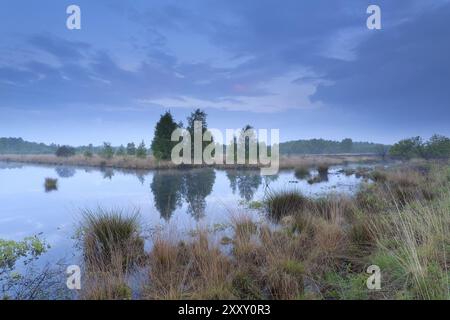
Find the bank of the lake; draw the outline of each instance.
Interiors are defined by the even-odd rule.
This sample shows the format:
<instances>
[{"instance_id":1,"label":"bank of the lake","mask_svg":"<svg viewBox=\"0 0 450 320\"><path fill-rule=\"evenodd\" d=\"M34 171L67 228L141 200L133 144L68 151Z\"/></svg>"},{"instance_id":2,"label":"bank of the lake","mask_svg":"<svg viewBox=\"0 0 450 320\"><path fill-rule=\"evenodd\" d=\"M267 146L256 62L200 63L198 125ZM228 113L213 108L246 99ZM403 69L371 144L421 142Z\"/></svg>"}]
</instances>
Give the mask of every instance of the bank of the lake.
<instances>
[{"instance_id":1,"label":"bank of the lake","mask_svg":"<svg viewBox=\"0 0 450 320\"><path fill-rule=\"evenodd\" d=\"M160 161L151 156L144 158L140 158L133 156L115 156L109 159L96 155L89 157L82 155L77 155L69 157L58 157L54 155L13 155L0 155L0 162L11 162L33 164L42 164L60 166L85 166L100 168L109 168L139 170L169 169L206 167L206 165L201 166L197 165L176 165L169 161ZM381 160L380 156L368 154L338 154L336 155L313 155L291 156L281 156L279 165L280 169L294 169L298 167L314 167L320 164L335 165L343 165L351 163L374 163ZM235 169L256 168L259 166L251 165L227 164L217 164L209 167L228 169Z\"/></svg>"}]
</instances>

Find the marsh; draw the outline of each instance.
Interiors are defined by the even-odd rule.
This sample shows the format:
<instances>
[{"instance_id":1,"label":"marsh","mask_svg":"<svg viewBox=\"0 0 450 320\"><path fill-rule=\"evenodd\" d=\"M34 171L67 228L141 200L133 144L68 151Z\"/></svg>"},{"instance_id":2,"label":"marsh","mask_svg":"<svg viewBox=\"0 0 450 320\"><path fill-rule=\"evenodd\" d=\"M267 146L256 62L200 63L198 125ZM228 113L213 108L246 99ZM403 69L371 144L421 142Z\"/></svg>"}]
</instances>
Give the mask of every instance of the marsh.
<instances>
[{"instance_id":1,"label":"marsh","mask_svg":"<svg viewBox=\"0 0 450 320\"><path fill-rule=\"evenodd\" d=\"M269 190L294 189L308 196L318 196L334 192L352 194L363 179L342 174L342 166L331 167L327 181L311 185L305 180L297 179L293 170L284 170L275 176L265 177L260 175L258 170L217 170L213 168L161 170L148 171L104 169L64 166L57 166L5 163L0 166L0 200L2 204L0 211L0 238L18 240L24 237L41 233L52 246L47 259L68 258L70 261L77 252L73 249L74 242L72 238L82 210L87 209L95 209L100 206L107 208L120 208L126 210L138 209L146 227L153 229L170 225L185 230L193 228L198 224L207 225L217 225L229 221L230 213L241 209L263 200ZM48 179L58 179L58 190L48 193L43 186L43 180ZM311 169L311 174L317 174L317 170Z\"/></svg>"}]
</instances>

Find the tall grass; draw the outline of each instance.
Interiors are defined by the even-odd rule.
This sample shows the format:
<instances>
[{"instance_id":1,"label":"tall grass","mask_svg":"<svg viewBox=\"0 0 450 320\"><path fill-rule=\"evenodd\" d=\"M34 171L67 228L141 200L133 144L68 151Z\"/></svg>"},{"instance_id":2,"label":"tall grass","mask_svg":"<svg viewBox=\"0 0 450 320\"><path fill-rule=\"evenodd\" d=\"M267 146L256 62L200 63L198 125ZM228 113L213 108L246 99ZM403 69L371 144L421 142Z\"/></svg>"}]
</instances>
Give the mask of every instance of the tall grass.
<instances>
[{"instance_id":1,"label":"tall grass","mask_svg":"<svg viewBox=\"0 0 450 320\"><path fill-rule=\"evenodd\" d=\"M308 203L308 199L295 190L284 190L280 191L270 191L266 194L265 199L266 208L269 216L275 220L279 220L285 216L289 215L296 212L302 211L306 207Z\"/></svg>"},{"instance_id":2,"label":"tall grass","mask_svg":"<svg viewBox=\"0 0 450 320\"><path fill-rule=\"evenodd\" d=\"M114 210L108 211L100 208L94 211L88 210L83 211L83 220L81 226L81 233L85 259L88 264L94 266L107 266L114 263L122 264L124 269L134 264L137 260L143 256L144 248L144 241L140 234L141 232L139 220L139 214L136 212L126 216L121 210Z\"/></svg>"},{"instance_id":3,"label":"tall grass","mask_svg":"<svg viewBox=\"0 0 450 320\"><path fill-rule=\"evenodd\" d=\"M409 203L402 209L398 208L390 214L382 217L379 222L373 224L378 245L381 251L392 256L403 270L404 276L403 287L412 291L413 297L419 299L450 299L449 265L450 241L449 235L450 229L450 208L448 199L450 199L450 191L447 190L442 199L434 205L430 205L421 201Z\"/></svg>"},{"instance_id":4,"label":"tall grass","mask_svg":"<svg viewBox=\"0 0 450 320\"><path fill-rule=\"evenodd\" d=\"M128 276L134 271L137 266L144 262L144 242L141 233L139 214L135 212L127 214L120 210L107 210L100 208L96 210L83 210L83 217L79 232L80 239L83 251L85 266L84 284L81 296L86 299L127 299L131 298L131 290L127 283Z\"/></svg>"},{"instance_id":5,"label":"tall grass","mask_svg":"<svg viewBox=\"0 0 450 320\"><path fill-rule=\"evenodd\" d=\"M371 183L359 192L367 195L353 198L337 195L319 199L307 198L295 191L289 190L269 193L265 199L266 209L276 223L255 222L249 215L234 216L230 223L231 237L224 248L219 245L209 231L198 230L193 237L179 241L172 234L162 235L156 232L153 242L153 246L146 259L149 282L144 291L144 298L155 299L450 299L449 287L450 223L450 172L447 167L435 167L426 172L393 169L382 173L384 178ZM87 223L89 234L97 234L94 242L86 241L92 256L103 256L94 248L104 248L103 243L117 243L111 249L125 252L121 246L137 236L135 220L128 221L123 228L123 219L102 214L93 218L88 214ZM126 274L121 271L108 282L109 271L96 278L104 281L96 282L90 296L96 298L122 298L130 296L126 284ZM382 273L382 289L378 291L368 290L366 286L366 268L374 264L379 265ZM421 193L426 188L434 197L426 197ZM110 236L110 229L127 230L114 233L118 236ZM122 270L122 264L121 260L114 270ZM417 197L401 196L411 192ZM392 192L394 186L403 192ZM105 256L115 256L111 252Z\"/></svg>"}]
</instances>

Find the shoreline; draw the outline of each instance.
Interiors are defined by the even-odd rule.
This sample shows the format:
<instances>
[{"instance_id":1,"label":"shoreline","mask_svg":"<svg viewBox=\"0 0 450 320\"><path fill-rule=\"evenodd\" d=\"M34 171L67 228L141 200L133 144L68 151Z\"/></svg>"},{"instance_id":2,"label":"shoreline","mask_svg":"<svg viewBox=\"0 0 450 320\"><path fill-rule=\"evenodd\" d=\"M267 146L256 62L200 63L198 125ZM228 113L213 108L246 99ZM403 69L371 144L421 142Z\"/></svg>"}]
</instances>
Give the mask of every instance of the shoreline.
<instances>
[{"instance_id":1,"label":"shoreline","mask_svg":"<svg viewBox=\"0 0 450 320\"><path fill-rule=\"evenodd\" d=\"M80 155L65 158L52 155L0 155L0 162L11 163L64 166L73 166L135 170L157 170L180 169L186 169L210 167L217 169L258 169L261 167L257 165L227 164L203 165L176 165L169 161L157 161L151 156L144 159L128 156L116 156L111 159L106 159L99 156L87 157ZM359 155L342 154L338 155L313 155L281 156L280 161L279 170L293 169L301 167L313 167L322 164L326 164L330 166L354 163L372 163L382 161L381 157L374 155Z\"/></svg>"}]
</instances>

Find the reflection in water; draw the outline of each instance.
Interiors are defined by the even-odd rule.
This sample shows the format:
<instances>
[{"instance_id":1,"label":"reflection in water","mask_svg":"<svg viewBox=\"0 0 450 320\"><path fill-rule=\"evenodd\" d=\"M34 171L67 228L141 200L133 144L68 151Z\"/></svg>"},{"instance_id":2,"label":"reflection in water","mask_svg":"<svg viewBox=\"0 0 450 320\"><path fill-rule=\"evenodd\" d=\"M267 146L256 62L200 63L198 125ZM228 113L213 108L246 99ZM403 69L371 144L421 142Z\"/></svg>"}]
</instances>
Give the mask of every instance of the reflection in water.
<instances>
[{"instance_id":1,"label":"reflection in water","mask_svg":"<svg viewBox=\"0 0 450 320\"><path fill-rule=\"evenodd\" d=\"M215 180L216 176L214 169L210 168L194 170L188 170L184 176L184 198L188 205L188 213L190 214L197 220L201 219L205 214L206 203L205 198L211 194Z\"/></svg>"},{"instance_id":2,"label":"reflection in water","mask_svg":"<svg viewBox=\"0 0 450 320\"><path fill-rule=\"evenodd\" d=\"M319 172L319 174L314 177L309 179L308 182L310 185L318 183L327 182L329 181L328 172Z\"/></svg>"},{"instance_id":3,"label":"reflection in water","mask_svg":"<svg viewBox=\"0 0 450 320\"><path fill-rule=\"evenodd\" d=\"M174 211L182 204L183 186L183 177L180 172L166 171L156 171L153 176L153 180L150 186L154 196L154 200L156 209L160 212L162 219L163 217L166 221L170 220L170 219Z\"/></svg>"},{"instance_id":4,"label":"reflection in water","mask_svg":"<svg viewBox=\"0 0 450 320\"><path fill-rule=\"evenodd\" d=\"M151 189L154 196L155 206L165 220L169 220L175 210L182 205L182 199L187 203L188 207L187 209L188 213L197 220L201 219L205 214L206 202L205 198L211 194L216 177L214 169L208 168L204 169L183 171L159 171L155 172L151 185Z\"/></svg>"},{"instance_id":5,"label":"reflection in water","mask_svg":"<svg viewBox=\"0 0 450 320\"><path fill-rule=\"evenodd\" d=\"M240 197L247 201L251 201L255 193L258 189L262 182L262 178L259 171L237 170L229 170L226 174L230 182L230 187L234 194L238 188Z\"/></svg>"},{"instance_id":6,"label":"reflection in water","mask_svg":"<svg viewBox=\"0 0 450 320\"><path fill-rule=\"evenodd\" d=\"M70 167L56 167L55 170L57 174L60 178L69 178L73 177L76 173L76 171L74 168Z\"/></svg>"},{"instance_id":7,"label":"reflection in water","mask_svg":"<svg viewBox=\"0 0 450 320\"><path fill-rule=\"evenodd\" d=\"M141 172L137 172L139 173L136 173L137 178L141 184L142 185L144 185L145 181L145 173Z\"/></svg>"},{"instance_id":8,"label":"reflection in water","mask_svg":"<svg viewBox=\"0 0 450 320\"><path fill-rule=\"evenodd\" d=\"M114 169L110 168L102 168L101 170L103 174L103 178L106 179L112 180L112 178L115 174Z\"/></svg>"},{"instance_id":9,"label":"reflection in water","mask_svg":"<svg viewBox=\"0 0 450 320\"><path fill-rule=\"evenodd\" d=\"M0 170L5 169L19 169L23 168L23 165L15 163L4 162L0 162Z\"/></svg>"}]
</instances>

